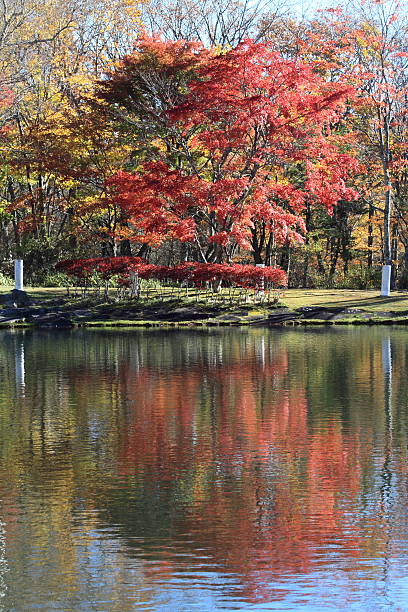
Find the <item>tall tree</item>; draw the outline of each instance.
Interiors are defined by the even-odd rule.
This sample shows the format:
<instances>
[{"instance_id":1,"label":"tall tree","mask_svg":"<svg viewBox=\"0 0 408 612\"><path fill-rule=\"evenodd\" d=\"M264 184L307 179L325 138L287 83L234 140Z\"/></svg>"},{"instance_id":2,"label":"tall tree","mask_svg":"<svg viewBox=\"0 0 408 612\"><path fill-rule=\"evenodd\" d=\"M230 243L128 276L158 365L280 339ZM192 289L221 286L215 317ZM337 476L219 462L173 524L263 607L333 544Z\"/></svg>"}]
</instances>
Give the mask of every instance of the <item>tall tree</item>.
<instances>
[{"instance_id":1,"label":"tall tree","mask_svg":"<svg viewBox=\"0 0 408 612\"><path fill-rule=\"evenodd\" d=\"M224 48L232 48L248 37L261 38L264 32L277 20L287 13L291 0L245 0L241 2L236 0L152 0L142 8L142 19L147 30L152 34L160 32L168 39L179 40L197 40L208 46L220 46Z\"/></svg>"},{"instance_id":2,"label":"tall tree","mask_svg":"<svg viewBox=\"0 0 408 612\"><path fill-rule=\"evenodd\" d=\"M8 77L13 94L13 102L6 115L1 144L3 163L0 181L3 201L0 228L3 238L3 258L8 259L17 253L28 258L28 271L45 269L70 243L69 236L76 217L75 213L78 196L83 206L90 195L103 197L105 180L103 170L95 168L96 158L101 164L103 155L113 142L96 118L90 127L89 99L96 80L111 62L130 49L140 27L139 12L135 2L127 0L93 0L89 2L70 0L62 4L49 0L41 3L14 3L10 1L2 4L1 17L4 23L20 16L20 23L6 36L1 56L7 63ZM109 165L112 160L104 160L112 173L114 166ZM102 130L105 134L105 140L100 139ZM90 235L84 230L84 237Z\"/></svg>"},{"instance_id":3,"label":"tall tree","mask_svg":"<svg viewBox=\"0 0 408 612\"><path fill-rule=\"evenodd\" d=\"M181 42L167 42L144 38L139 48L119 66L101 86L104 98L113 102L118 114L123 107L134 125L142 126L146 116L140 113L141 105L161 127L155 133L155 148L151 150L151 161L140 165L136 174L120 173L110 181L116 186L119 204L129 219L139 240L157 244L172 236L192 243L204 261L230 261L239 248L253 250L259 224L266 221L269 230L280 243L299 239L304 226L301 214L307 200L320 203L330 209L341 199L353 199L357 195L345 182L357 166L349 152L350 141L332 133L332 126L338 122L352 89L340 82L328 83L311 64L284 58L264 44L248 41L227 52L210 54L203 47ZM180 86L180 75L193 68L185 93ZM292 177L295 167L303 169L303 184ZM179 99L175 105L165 94L176 90ZM149 79L140 68L147 62L150 67ZM188 52L188 59L181 61L180 48Z\"/></svg>"},{"instance_id":4,"label":"tall tree","mask_svg":"<svg viewBox=\"0 0 408 612\"><path fill-rule=\"evenodd\" d=\"M382 295L389 296L393 261L393 251L392 247L396 197L396 175L406 163L406 156L402 146L406 139L408 49L407 44L408 23L398 1L394 0L376 1L348 3L349 13L345 14L340 10L329 13L325 23L315 24L314 35L309 34L303 48L321 57L331 58L333 74L345 74L356 87L359 93L359 102L349 117L349 126L359 134L361 159L370 173L365 187L372 192L381 187L383 226L382 254L383 272Z\"/></svg>"}]
</instances>

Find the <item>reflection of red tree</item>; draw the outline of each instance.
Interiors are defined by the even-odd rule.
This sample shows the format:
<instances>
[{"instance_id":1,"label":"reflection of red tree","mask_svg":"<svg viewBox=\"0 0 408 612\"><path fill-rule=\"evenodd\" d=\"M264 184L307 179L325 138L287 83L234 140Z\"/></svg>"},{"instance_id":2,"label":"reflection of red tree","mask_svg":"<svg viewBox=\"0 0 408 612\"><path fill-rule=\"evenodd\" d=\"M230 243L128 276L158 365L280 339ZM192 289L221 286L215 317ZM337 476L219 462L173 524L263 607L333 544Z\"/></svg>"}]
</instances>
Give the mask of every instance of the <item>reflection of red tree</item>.
<instances>
[{"instance_id":1,"label":"reflection of red tree","mask_svg":"<svg viewBox=\"0 0 408 612\"><path fill-rule=\"evenodd\" d=\"M250 601L270 600L272 596L264 585L289 573L309 571L317 565L327 563L326 547L334 542L344 556L354 556L362 550L359 528L352 524L351 513L359 489L361 452L358 441L359 429L347 432L335 416L311 425L308 421L308 405L305 392L298 379L294 388L288 383L288 353L283 349L272 357L247 350L246 357L231 358L220 365L181 365L172 369L142 367L133 371L125 361L119 366L119 396L126 399L127 417L120 432L118 466L121 476L134 476L146 482L158 481L170 487L183 482L186 499L181 504L187 511L181 514L175 527L176 533L189 533L194 546L206 550L216 565L241 576L244 584L242 595ZM173 560L171 548L162 551L161 580L180 567L180 558ZM186 568L201 563L191 554L185 562ZM112 381L118 379L112 372Z\"/></svg>"},{"instance_id":2,"label":"reflection of red tree","mask_svg":"<svg viewBox=\"0 0 408 612\"><path fill-rule=\"evenodd\" d=\"M96 468L96 479L90 478L88 468L96 460L91 448L92 463L81 458L69 478L82 478L93 489L88 504L94 505L94 488L100 486L104 497L105 491L98 467L107 461L110 474L122 481L129 477L129 492L136 482L138 495L145 490L155 504L154 482L164 504L177 504L178 518L172 513L171 538L158 554L156 549L142 571L153 580L170 581L177 571L221 569L239 577L242 586L239 595L253 602L283 597L284 589L274 594L267 587L272 582L284 582L285 575L308 572L327 565L332 545L337 559L346 559L347 571L354 567L353 557L375 556L386 544L382 530L384 509L378 506L378 514L365 519L357 506L363 471L366 479L373 450L367 443L373 433L364 419L364 435L359 421L348 428L336 413L323 416L309 411L308 398L317 388L303 385L299 358L285 347L270 354L268 350L260 351L259 343L224 345L205 362L198 350L191 362L173 359L169 350L161 366L155 356L150 367L142 350L115 351L116 362L109 353L97 354L98 370L90 358L89 366L72 362L66 386L75 397L70 418L66 435L82 437L84 427L86 437L90 420L95 434L99 417L106 447ZM7 505L7 534L11 540L20 529L20 484L0 491ZM56 462L54 441L58 439L59 429L52 430L50 417L45 434L52 451L50 466ZM36 469L30 453L26 473L36 476ZM90 388L98 389L99 396L89 398ZM76 502L70 499L64 502L64 510ZM157 520L167 521L166 509ZM207 560L201 565L199 550ZM126 533L132 535L132 527L129 523ZM107 505L113 502L107 491ZM136 509L136 521L143 522Z\"/></svg>"},{"instance_id":3,"label":"reflection of red tree","mask_svg":"<svg viewBox=\"0 0 408 612\"><path fill-rule=\"evenodd\" d=\"M249 451L245 458L248 464L237 489L231 492L224 482L213 485L208 499L196 506L196 514L201 518L196 538L202 538L202 545L211 541L212 553L218 561L224 563L230 571L246 577L246 595L249 600L271 599L270 592L260 590L260 584L276 579L289 572L304 572L321 563L327 563L327 555L321 552L327 543L343 544L343 553L354 555L360 549L358 529L350 525L341 504L343 493L352 497L358 492L358 440L343 435L340 425L334 422L316 435L307 432L306 423L307 404L300 391L285 395L282 402L273 405L267 419L262 422L258 419L259 427L244 428L246 435L250 435L248 450L256 451L256 461ZM257 417L246 412L246 417L253 422ZM228 461L228 451L223 460ZM302 462L306 467L302 474ZM275 460L279 466L272 465Z\"/></svg>"},{"instance_id":4,"label":"reflection of red tree","mask_svg":"<svg viewBox=\"0 0 408 612\"><path fill-rule=\"evenodd\" d=\"M194 423L191 404L185 399L195 397L200 383L199 371L192 372L181 380L179 376L162 375L141 371L139 376L131 382L126 392L138 398L133 406L132 421L123 432L120 461L121 474L140 474L153 472L163 479L171 479L190 465L193 448ZM180 389L181 385L185 394L184 400Z\"/></svg>"},{"instance_id":5,"label":"reflection of red tree","mask_svg":"<svg viewBox=\"0 0 408 612\"><path fill-rule=\"evenodd\" d=\"M342 433L340 422L328 422L324 429L309 437L308 468L308 512L312 515L324 516L324 523L327 533L336 527L337 519L341 518L341 512L337 505L339 493L345 492L349 495L358 494L360 482L359 453L359 443L354 435L352 439Z\"/></svg>"},{"instance_id":6,"label":"reflection of red tree","mask_svg":"<svg viewBox=\"0 0 408 612\"><path fill-rule=\"evenodd\" d=\"M354 499L359 489L359 445L356 432L350 434L342 430L340 422L333 417L313 431L307 423L307 402L303 389L278 391L287 368L287 361L280 352L278 361L265 363L262 370L256 362L227 365L206 373L192 368L164 374L141 370L138 377L126 388L127 396L136 396L136 389L143 390L132 406L132 424L123 434L120 461L122 473L169 480L191 479L193 500L187 516L180 520L181 532L192 533L196 545L209 550L214 561L245 578L245 596L250 600L271 599L271 593L262 593L261 585L290 572L304 572L323 562L322 548L331 543L343 545L343 554L356 555L361 547L358 529L350 523L343 501ZM170 560L167 552L163 557L168 573Z\"/></svg>"}]
</instances>

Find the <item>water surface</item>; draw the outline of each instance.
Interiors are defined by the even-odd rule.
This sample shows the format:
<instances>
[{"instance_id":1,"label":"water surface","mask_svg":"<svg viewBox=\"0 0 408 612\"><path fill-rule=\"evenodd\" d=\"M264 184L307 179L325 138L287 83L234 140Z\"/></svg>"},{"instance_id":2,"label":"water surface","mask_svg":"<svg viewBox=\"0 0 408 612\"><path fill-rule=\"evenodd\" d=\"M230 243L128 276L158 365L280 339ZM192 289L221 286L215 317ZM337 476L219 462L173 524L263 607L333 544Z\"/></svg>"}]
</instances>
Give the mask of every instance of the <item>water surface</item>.
<instances>
[{"instance_id":1,"label":"water surface","mask_svg":"<svg viewBox=\"0 0 408 612\"><path fill-rule=\"evenodd\" d=\"M408 610L408 377L408 329L352 328L335 330L306 329L292 330L238 329L191 331L77 331L63 332L3 331L0 335L0 608L3 612L60 611L126 612L136 610L175 612L233 610Z\"/></svg>"}]
</instances>

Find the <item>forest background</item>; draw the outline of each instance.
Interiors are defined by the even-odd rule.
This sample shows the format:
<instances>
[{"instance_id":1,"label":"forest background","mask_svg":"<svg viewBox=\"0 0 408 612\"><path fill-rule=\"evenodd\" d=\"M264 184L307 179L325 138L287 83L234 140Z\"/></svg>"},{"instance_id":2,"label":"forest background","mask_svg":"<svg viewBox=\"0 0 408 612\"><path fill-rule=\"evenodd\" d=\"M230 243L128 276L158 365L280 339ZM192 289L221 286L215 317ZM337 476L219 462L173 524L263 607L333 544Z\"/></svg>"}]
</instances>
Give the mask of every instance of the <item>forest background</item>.
<instances>
[{"instance_id":1,"label":"forest background","mask_svg":"<svg viewBox=\"0 0 408 612\"><path fill-rule=\"evenodd\" d=\"M333 287L366 288L379 286L383 264L392 264L392 286L408 289L408 46L406 9L394 0L354 2L312 13L284 1L168 0L141 3L130 0L42 0L3 0L0 4L0 150L0 285L11 275L13 258L24 258L27 281L34 285L65 285L64 276L55 272L55 264L62 259L137 254L158 265L174 265L187 261L215 263L261 263L286 270L290 287Z\"/></svg>"}]
</instances>

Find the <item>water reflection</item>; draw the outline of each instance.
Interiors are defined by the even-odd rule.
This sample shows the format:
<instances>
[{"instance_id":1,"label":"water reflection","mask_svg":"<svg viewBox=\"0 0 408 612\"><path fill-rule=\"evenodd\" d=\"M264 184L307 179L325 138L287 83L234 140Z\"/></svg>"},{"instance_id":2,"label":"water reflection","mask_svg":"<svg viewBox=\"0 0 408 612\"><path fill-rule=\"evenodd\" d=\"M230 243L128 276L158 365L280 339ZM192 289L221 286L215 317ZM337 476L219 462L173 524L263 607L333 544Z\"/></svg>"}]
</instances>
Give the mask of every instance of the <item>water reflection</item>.
<instances>
[{"instance_id":1,"label":"water reflection","mask_svg":"<svg viewBox=\"0 0 408 612\"><path fill-rule=\"evenodd\" d=\"M392 489L393 481L392 467L393 417L392 394L392 379L393 373L391 335L385 335L382 341L382 361L384 377L384 404L385 426L384 455L382 472L381 496L380 510L384 526L385 539L383 569L383 584L382 593L385 601L389 601L389 583L391 578L390 573L392 566L392 542L393 538L392 531L393 497Z\"/></svg>"},{"instance_id":2,"label":"water reflection","mask_svg":"<svg viewBox=\"0 0 408 612\"><path fill-rule=\"evenodd\" d=\"M0 348L0 491L5 553L0 552L0 570L5 586L5 610L125 610L316 609L404 609L407 592L407 447L406 376L408 331L382 329L268 331L263 329L190 332L122 332L3 333Z\"/></svg>"},{"instance_id":3,"label":"water reflection","mask_svg":"<svg viewBox=\"0 0 408 612\"><path fill-rule=\"evenodd\" d=\"M16 387L19 392L24 396L25 384L25 367L24 352L24 348L23 339L19 340L16 344L15 351L15 361L16 383Z\"/></svg>"}]
</instances>

